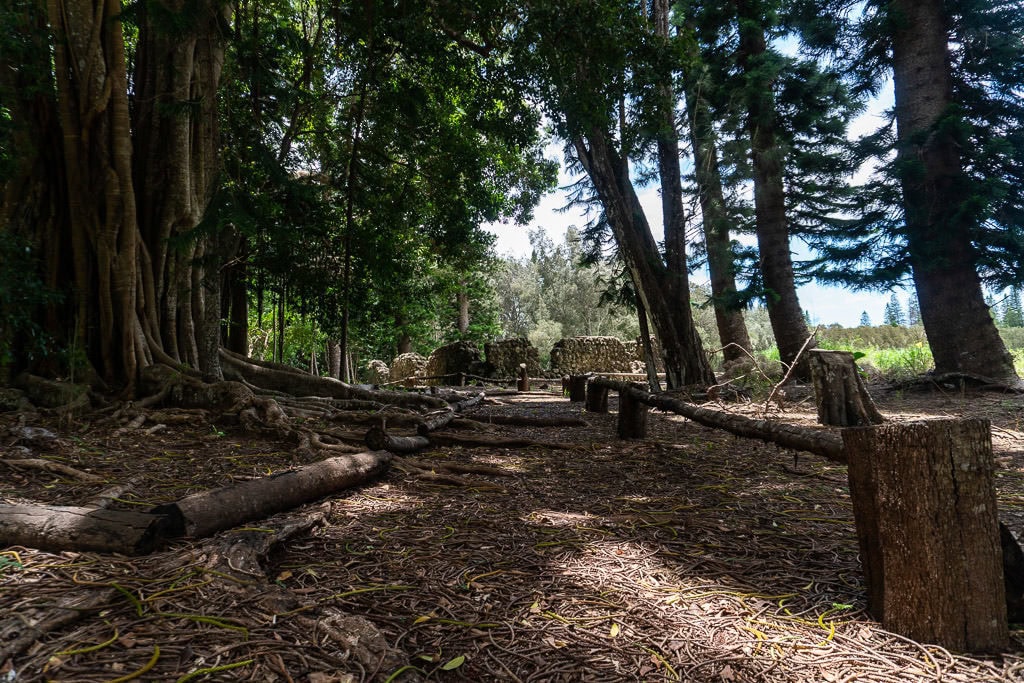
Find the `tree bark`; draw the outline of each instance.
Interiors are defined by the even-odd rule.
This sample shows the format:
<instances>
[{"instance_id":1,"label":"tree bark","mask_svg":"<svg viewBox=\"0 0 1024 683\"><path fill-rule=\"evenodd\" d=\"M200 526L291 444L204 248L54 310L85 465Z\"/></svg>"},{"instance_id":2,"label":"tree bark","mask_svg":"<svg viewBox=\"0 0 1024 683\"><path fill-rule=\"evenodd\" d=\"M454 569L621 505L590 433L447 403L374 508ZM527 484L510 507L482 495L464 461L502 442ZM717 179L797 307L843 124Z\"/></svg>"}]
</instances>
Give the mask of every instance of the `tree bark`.
<instances>
[{"instance_id":1,"label":"tree bark","mask_svg":"<svg viewBox=\"0 0 1024 683\"><path fill-rule=\"evenodd\" d=\"M194 538L201 538L248 521L269 516L275 513L314 501L332 493L357 485L383 473L389 467L391 454L381 451L374 451L336 457L311 464L295 470L244 482L231 486L195 494L170 504L154 508L153 513L168 516L173 533Z\"/></svg>"},{"instance_id":2,"label":"tree bark","mask_svg":"<svg viewBox=\"0 0 1024 683\"><path fill-rule=\"evenodd\" d=\"M748 81L744 92L747 108L747 129L750 137L753 172L755 218L760 267L770 321L782 362L788 365L794 363L809 334L795 286L787 218L781 153L776 132L778 124L773 92L774 71L766 61L767 45L763 26L764 18L759 0L734 0L740 27L739 63ZM806 363L801 363L795 375L804 379L810 378Z\"/></svg>"},{"instance_id":3,"label":"tree bark","mask_svg":"<svg viewBox=\"0 0 1024 683\"><path fill-rule=\"evenodd\" d=\"M459 289L456 294L456 298L458 309L457 329L461 335L465 335L469 332L470 318L470 300L468 292L466 289L466 283L459 283Z\"/></svg>"},{"instance_id":4,"label":"tree bark","mask_svg":"<svg viewBox=\"0 0 1024 683\"><path fill-rule=\"evenodd\" d=\"M843 442L849 457L849 479L862 561L867 579L869 609L885 628L919 641L935 643L956 651L1001 652L1009 643L1002 567L1003 560L997 516L989 422L985 420L943 419L923 422L889 424L843 431Z\"/></svg>"},{"instance_id":5,"label":"tree bark","mask_svg":"<svg viewBox=\"0 0 1024 683\"><path fill-rule=\"evenodd\" d=\"M173 535L173 527L163 514L78 507L21 505L0 505L0 546L24 546L57 552L62 550L109 552L136 555L152 552L167 538Z\"/></svg>"},{"instance_id":6,"label":"tree bark","mask_svg":"<svg viewBox=\"0 0 1024 683\"><path fill-rule=\"evenodd\" d=\"M827 425L852 427L879 424L884 421L862 381L852 353L843 351L812 350L808 358L816 398L819 423Z\"/></svg>"},{"instance_id":7,"label":"tree bark","mask_svg":"<svg viewBox=\"0 0 1024 683\"><path fill-rule=\"evenodd\" d=\"M627 162L611 146L610 135L593 126L587 137L576 137L573 142L579 159L595 186L616 239L622 257L630 273L642 303L650 316L665 355L667 384L671 388L692 385L710 385L716 381L706 358L690 311L688 291L679 291L678 280L672 277L660 255L645 215L629 176Z\"/></svg>"},{"instance_id":8,"label":"tree bark","mask_svg":"<svg viewBox=\"0 0 1024 683\"><path fill-rule=\"evenodd\" d=\"M701 95L702 88L707 86L698 44L692 28L684 27L684 42L687 64L683 74L690 137L695 163L694 174L702 216L702 222L715 318L724 360L728 362L746 357L753 350L742 312L736 302L735 262L729 232L729 222L722 185L714 125L708 103Z\"/></svg>"},{"instance_id":9,"label":"tree bark","mask_svg":"<svg viewBox=\"0 0 1024 683\"><path fill-rule=\"evenodd\" d=\"M893 73L898 142L897 166L901 173L907 244L923 322L938 373L962 372L1013 383L1017 378L1013 363L985 303L977 268L978 255L972 242L973 220L968 204L968 185L952 130L954 125L941 125L943 118L953 115L951 63L948 52L948 18L941 0L894 0L888 10L892 26Z\"/></svg>"}]
</instances>

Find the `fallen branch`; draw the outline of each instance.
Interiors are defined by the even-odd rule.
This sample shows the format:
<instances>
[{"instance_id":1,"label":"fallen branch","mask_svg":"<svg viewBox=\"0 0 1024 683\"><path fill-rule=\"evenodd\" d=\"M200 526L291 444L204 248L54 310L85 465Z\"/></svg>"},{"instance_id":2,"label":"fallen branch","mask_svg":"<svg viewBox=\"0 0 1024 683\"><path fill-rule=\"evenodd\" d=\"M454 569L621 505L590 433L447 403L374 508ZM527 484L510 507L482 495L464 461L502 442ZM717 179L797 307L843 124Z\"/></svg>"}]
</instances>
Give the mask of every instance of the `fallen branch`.
<instances>
[{"instance_id":1,"label":"fallen branch","mask_svg":"<svg viewBox=\"0 0 1024 683\"><path fill-rule=\"evenodd\" d=\"M743 437L759 439L788 448L810 452L840 463L847 463L840 434L829 431L804 428L763 419L753 419L740 415L704 408L661 394L651 394L627 383L594 377L591 382L618 392L631 394L635 399L656 408L681 415L706 426L718 428Z\"/></svg>"},{"instance_id":2,"label":"fallen branch","mask_svg":"<svg viewBox=\"0 0 1024 683\"><path fill-rule=\"evenodd\" d=\"M4 464L15 469L44 471L63 475L85 483L95 484L104 482L103 478L66 465L39 458L12 459L6 458L0 458L0 464Z\"/></svg>"}]
</instances>

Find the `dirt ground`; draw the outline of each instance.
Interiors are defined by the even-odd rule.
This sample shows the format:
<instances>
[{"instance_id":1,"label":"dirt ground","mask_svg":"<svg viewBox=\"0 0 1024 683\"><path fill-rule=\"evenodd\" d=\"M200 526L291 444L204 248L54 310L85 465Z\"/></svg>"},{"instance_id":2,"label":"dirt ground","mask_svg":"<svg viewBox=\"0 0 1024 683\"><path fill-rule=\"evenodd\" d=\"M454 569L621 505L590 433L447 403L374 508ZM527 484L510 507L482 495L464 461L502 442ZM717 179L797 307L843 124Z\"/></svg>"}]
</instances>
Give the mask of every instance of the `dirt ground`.
<instances>
[{"instance_id":1,"label":"dirt ground","mask_svg":"<svg viewBox=\"0 0 1024 683\"><path fill-rule=\"evenodd\" d=\"M864 613L864 593L844 469L821 459L702 427L680 417L654 412L647 440L616 441L615 414L593 415L558 395L540 392L491 398L470 415L486 423L488 414L584 417L588 426L534 429L489 425L488 432L572 444L572 449L439 449L416 455L421 460L487 464L502 475L466 475L470 486L447 485L392 468L384 478L326 500L327 522L282 544L248 585L208 569L208 544L184 541L144 558L0 547L0 634L21 616L75 595L104 598L79 612L81 618L46 634L25 652L0 664L0 681L362 681L1024 681L1024 630L1012 630L1010 651L986 658L964 656L888 633ZM116 505L140 509L300 464L285 446L196 418L153 434L98 426L87 417L63 424L44 416L28 422L54 431L60 439L35 455L101 475L104 484L82 484L58 475L0 467L0 502L79 504L113 482L138 482ZM897 420L929 415L982 416L992 420L1001 515L1024 516L1024 397L1003 394L871 389L882 412ZM778 420L814 424L813 403L805 391L792 392ZM0 413L0 436L19 416ZM761 406L729 404L720 408L754 413Z\"/></svg>"}]
</instances>

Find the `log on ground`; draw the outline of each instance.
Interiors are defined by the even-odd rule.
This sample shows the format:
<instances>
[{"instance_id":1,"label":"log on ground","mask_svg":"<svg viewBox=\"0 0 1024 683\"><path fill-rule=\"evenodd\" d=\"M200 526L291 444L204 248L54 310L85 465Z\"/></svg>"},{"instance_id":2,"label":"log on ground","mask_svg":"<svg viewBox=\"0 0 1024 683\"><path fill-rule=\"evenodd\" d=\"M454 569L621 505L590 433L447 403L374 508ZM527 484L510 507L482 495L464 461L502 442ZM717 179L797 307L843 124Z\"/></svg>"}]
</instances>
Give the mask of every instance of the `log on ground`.
<instances>
[{"instance_id":1,"label":"log on ground","mask_svg":"<svg viewBox=\"0 0 1024 683\"><path fill-rule=\"evenodd\" d=\"M65 506L21 505L0 505L0 546L23 546L52 551L64 550L110 552L132 555L144 554L153 551L167 538L173 535L173 525L164 514Z\"/></svg>"},{"instance_id":2,"label":"log on ground","mask_svg":"<svg viewBox=\"0 0 1024 683\"><path fill-rule=\"evenodd\" d=\"M328 495L363 483L385 472L391 461L391 454L385 451L373 451L334 457L293 470L189 496L174 503L159 506L151 512L168 515L174 533L195 538L205 537L240 524L315 501Z\"/></svg>"},{"instance_id":3,"label":"log on ground","mask_svg":"<svg viewBox=\"0 0 1024 683\"><path fill-rule=\"evenodd\" d=\"M915 640L934 643L957 651L1000 652L1009 643L1003 572L1003 554L997 517L989 421L973 419L940 419L843 430L842 436L849 458L848 475L859 544L867 581L869 610L888 629Z\"/></svg>"},{"instance_id":4,"label":"log on ground","mask_svg":"<svg viewBox=\"0 0 1024 683\"><path fill-rule=\"evenodd\" d=\"M626 393L652 407L681 415L703 425L728 431L739 436L758 439L777 444L783 447L810 452L840 463L846 462L842 439L838 433L822 430L803 428L767 420L754 419L739 415L705 408L662 394L653 394L639 389L629 383L602 378L591 378L590 383L608 387L621 395Z\"/></svg>"}]
</instances>

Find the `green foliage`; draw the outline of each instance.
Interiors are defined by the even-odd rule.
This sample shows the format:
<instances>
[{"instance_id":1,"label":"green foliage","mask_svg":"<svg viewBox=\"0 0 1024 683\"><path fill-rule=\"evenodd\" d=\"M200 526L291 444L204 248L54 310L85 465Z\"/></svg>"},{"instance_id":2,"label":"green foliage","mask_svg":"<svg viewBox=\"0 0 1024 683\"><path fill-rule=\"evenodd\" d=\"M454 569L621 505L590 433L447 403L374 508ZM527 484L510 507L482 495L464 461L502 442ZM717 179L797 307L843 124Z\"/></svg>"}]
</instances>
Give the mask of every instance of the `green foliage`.
<instances>
[{"instance_id":1,"label":"green foliage","mask_svg":"<svg viewBox=\"0 0 1024 683\"><path fill-rule=\"evenodd\" d=\"M563 244L555 245L542 229L531 232L530 237L533 250L530 258L505 258L492 275L492 284L497 296L501 330L504 337L523 336L531 338L537 333L546 340L551 337L556 324L559 330L557 338L585 335L590 336L615 336L625 339L635 339L639 333L636 313L620 303L603 300L603 296L615 276L613 268L605 262L582 266L583 253L579 234L571 227ZM551 346L544 340L543 345L534 343L542 353L548 352Z\"/></svg>"},{"instance_id":2,"label":"green foliage","mask_svg":"<svg viewBox=\"0 0 1024 683\"><path fill-rule=\"evenodd\" d=\"M40 358L52 351L52 340L38 322L41 318L40 312L46 305L56 303L60 297L45 286L39 275L39 262L30 245L13 235L0 233L0 368L14 362L20 364Z\"/></svg>"}]
</instances>

